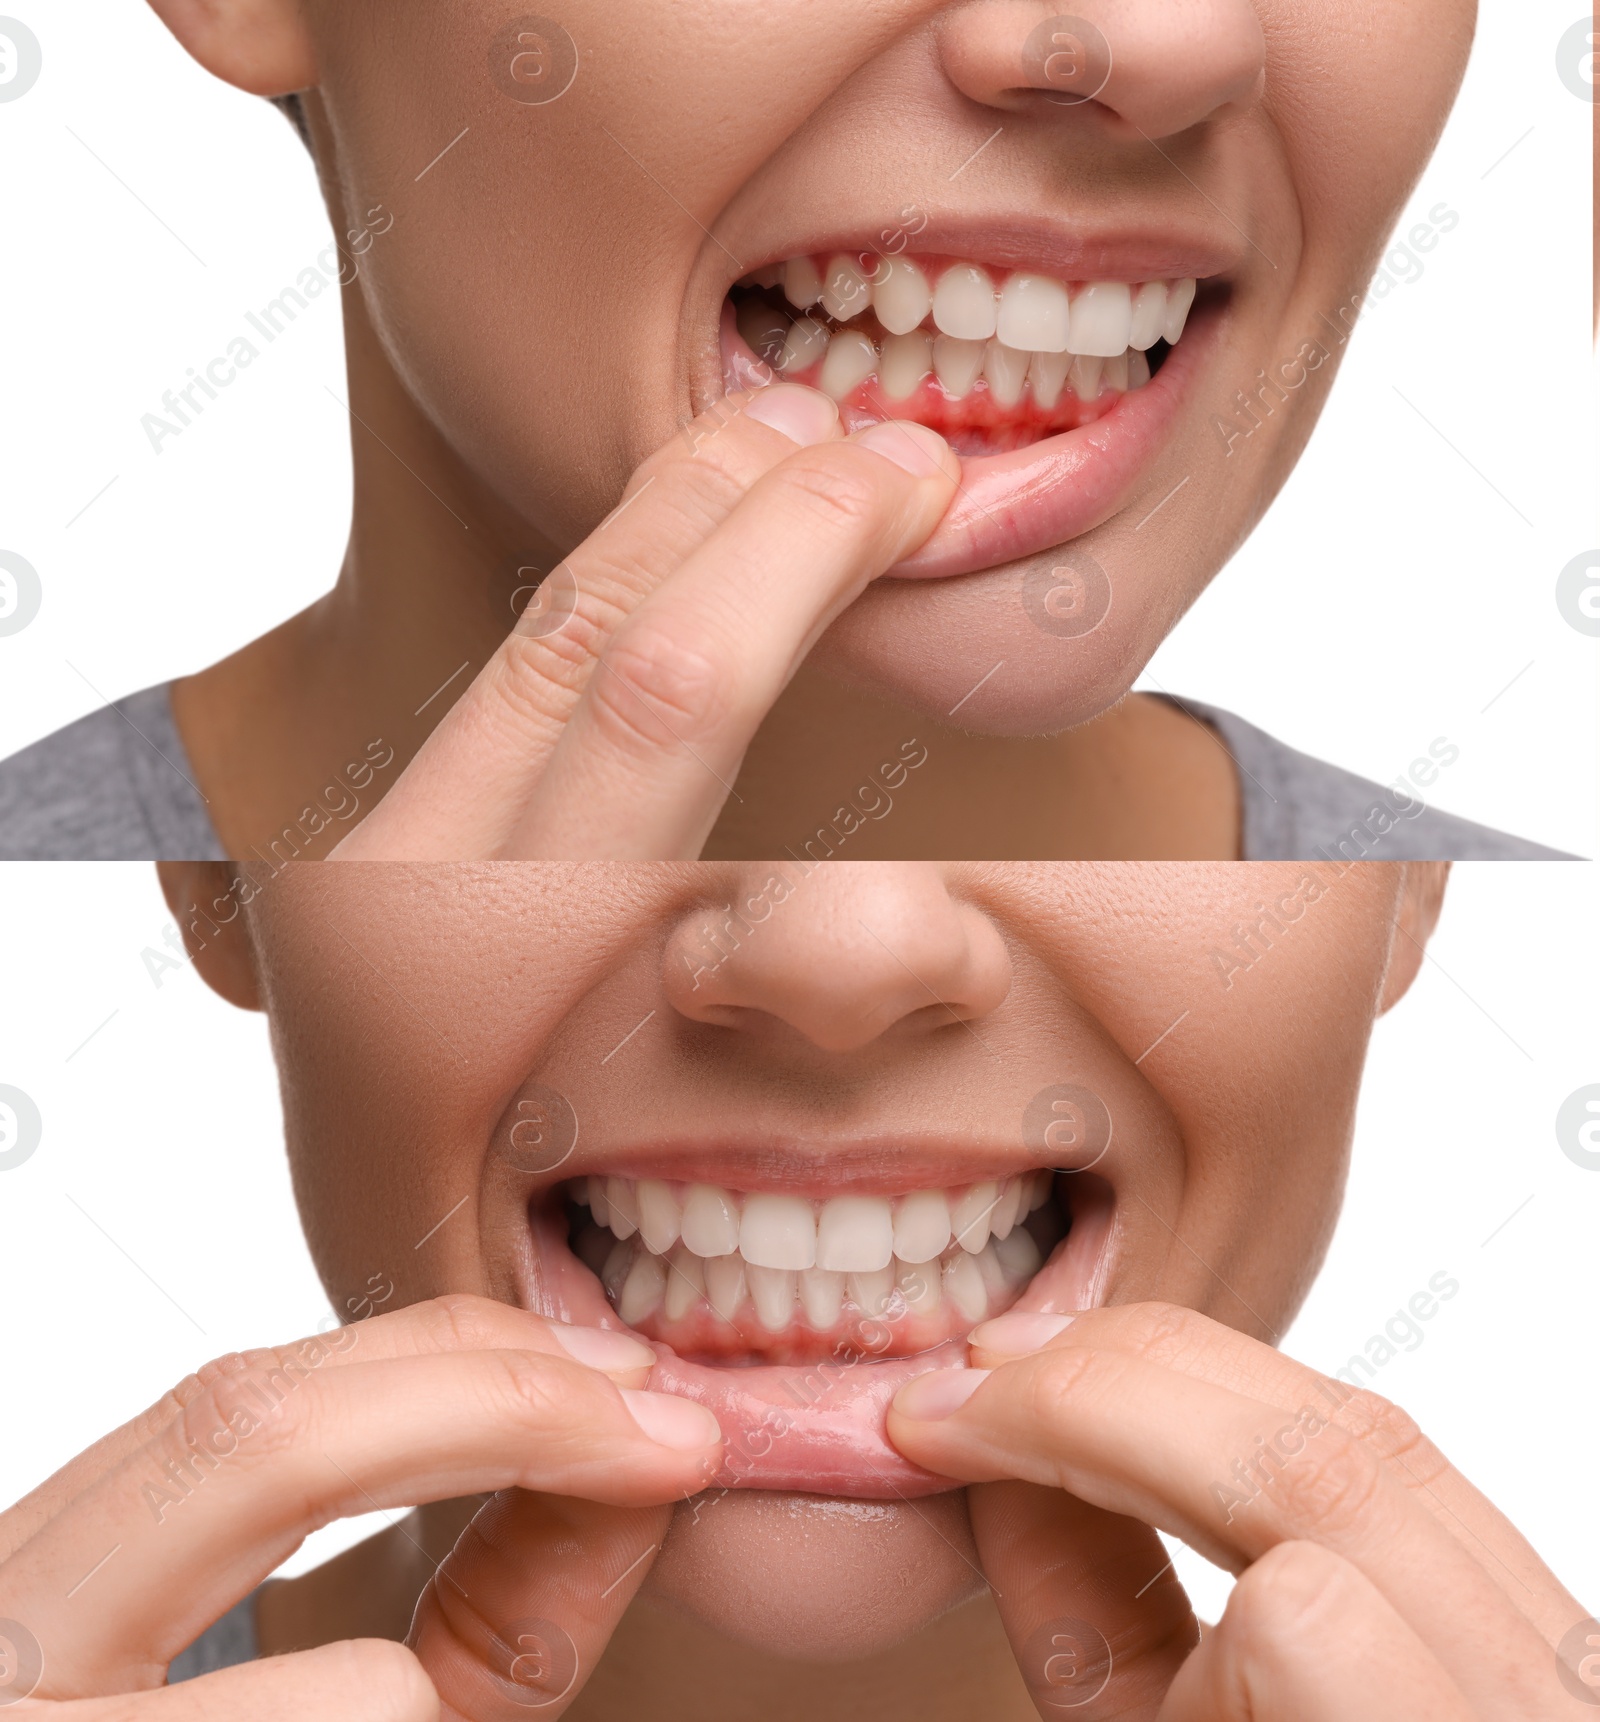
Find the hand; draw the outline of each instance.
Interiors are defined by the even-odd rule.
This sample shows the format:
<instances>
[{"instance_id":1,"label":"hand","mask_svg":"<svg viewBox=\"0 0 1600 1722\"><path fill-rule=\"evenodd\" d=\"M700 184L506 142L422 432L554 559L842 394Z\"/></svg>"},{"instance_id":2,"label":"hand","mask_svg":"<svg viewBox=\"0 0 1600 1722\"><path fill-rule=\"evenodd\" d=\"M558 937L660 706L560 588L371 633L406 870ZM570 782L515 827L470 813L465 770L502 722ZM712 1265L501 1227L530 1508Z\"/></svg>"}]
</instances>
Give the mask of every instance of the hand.
<instances>
[{"instance_id":1,"label":"hand","mask_svg":"<svg viewBox=\"0 0 1600 1722\"><path fill-rule=\"evenodd\" d=\"M616 511L541 585L535 603L372 813L332 853L342 860L695 859L715 822L756 730L818 637L866 586L927 539L954 497L960 464L943 439L924 427L892 420L845 439L832 400L794 384L775 384L754 394L729 396L639 468Z\"/></svg>"},{"instance_id":2,"label":"hand","mask_svg":"<svg viewBox=\"0 0 1600 1722\"><path fill-rule=\"evenodd\" d=\"M971 1335L973 1370L924 1374L902 1390L888 1414L890 1439L912 1460L937 1472L988 1486L970 1490L978 1547L1041 1714L1055 1715L1035 1636L1053 1618L1071 1622L1057 1678L1073 1683L1074 1717L1155 1717L1164 1722L1514 1722L1593 1714L1562 1682L1554 1648L1585 1614L1511 1524L1446 1461L1403 1412L1191 1311L1155 1304L1098 1309L1069 1318L1016 1313L982 1325ZM1201 1636L1174 1579L1137 1593L1166 1563L1149 1525L1167 1531L1240 1576L1221 1622Z\"/></svg>"},{"instance_id":3,"label":"hand","mask_svg":"<svg viewBox=\"0 0 1600 1722\"><path fill-rule=\"evenodd\" d=\"M565 1326L486 1299L451 1295L287 1347L218 1359L68 1465L0 1518L0 1628L17 1652L0 1695L47 1712L70 1700L105 1700L86 1715L178 1722L227 1714L231 1722L433 1722L442 1712L431 1676L436 1659L446 1705L474 1679L493 1692L495 1613L569 1615L580 1658L570 1692L544 1712L557 1717L575 1694L644 1573L673 1501L701 1488L720 1455L720 1433L703 1407L642 1389L654 1355L626 1335ZM500 1490L449 1558L470 1581L450 1639L435 1598L418 1609L417 1651L382 1640L352 1641L241 1666L167 1688L168 1662L287 1558L310 1531L340 1516ZM576 1575L565 1545L558 1568L542 1531L565 1516L591 1537ZM494 1550L548 1555L545 1565L496 1573ZM578 1496L577 1502L540 1502L523 1489ZM499 1713L485 1704L462 1711L478 1722ZM487 1670L463 1668L466 1653L488 1657Z\"/></svg>"}]
</instances>

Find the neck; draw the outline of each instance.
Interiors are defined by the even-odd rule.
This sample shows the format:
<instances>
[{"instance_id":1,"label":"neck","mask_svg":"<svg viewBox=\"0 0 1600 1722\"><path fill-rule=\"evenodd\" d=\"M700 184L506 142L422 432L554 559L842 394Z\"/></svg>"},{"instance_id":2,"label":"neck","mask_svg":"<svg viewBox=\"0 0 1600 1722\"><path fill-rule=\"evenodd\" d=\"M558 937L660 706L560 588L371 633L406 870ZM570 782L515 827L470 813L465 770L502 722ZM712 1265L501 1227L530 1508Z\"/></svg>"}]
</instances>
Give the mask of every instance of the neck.
<instances>
[{"instance_id":1,"label":"neck","mask_svg":"<svg viewBox=\"0 0 1600 1722\"><path fill-rule=\"evenodd\" d=\"M344 290L355 482L351 540L335 587L319 602L221 663L174 685L174 715L226 854L279 861L325 855L385 792L508 633L533 572L549 571L562 554L477 480L399 382L364 317L355 284ZM1238 788L1232 765L1213 734L1162 701L1135 695L1088 725L1057 736L1012 738L972 735L802 669L759 731L704 855L709 859L843 856L847 858L1235 858L1238 848Z\"/></svg>"}]
</instances>

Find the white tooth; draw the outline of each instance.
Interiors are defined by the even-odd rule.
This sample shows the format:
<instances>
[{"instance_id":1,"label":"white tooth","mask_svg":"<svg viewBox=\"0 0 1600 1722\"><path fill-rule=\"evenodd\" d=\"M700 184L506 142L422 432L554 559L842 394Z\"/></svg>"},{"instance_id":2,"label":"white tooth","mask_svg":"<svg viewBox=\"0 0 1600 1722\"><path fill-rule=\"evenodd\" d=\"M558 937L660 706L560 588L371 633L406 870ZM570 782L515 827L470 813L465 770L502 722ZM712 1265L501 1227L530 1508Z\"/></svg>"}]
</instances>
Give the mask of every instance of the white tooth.
<instances>
[{"instance_id":1,"label":"white tooth","mask_svg":"<svg viewBox=\"0 0 1600 1722\"><path fill-rule=\"evenodd\" d=\"M942 1192L935 1190L912 1191L900 1199L895 1212L893 1239L894 1254L904 1262L920 1263L932 1260L943 1252L950 1242L951 1230L949 1206Z\"/></svg>"},{"instance_id":2,"label":"white tooth","mask_svg":"<svg viewBox=\"0 0 1600 1722\"><path fill-rule=\"evenodd\" d=\"M790 327L777 368L790 375L807 370L824 359L829 345L829 332L826 326L813 318L803 316Z\"/></svg>"},{"instance_id":3,"label":"white tooth","mask_svg":"<svg viewBox=\"0 0 1600 1722\"><path fill-rule=\"evenodd\" d=\"M842 1195L828 1199L822 1206L817 1226L816 1263L819 1268L848 1273L874 1272L887 1266L891 1258L893 1229L889 1200L878 1196Z\"/></svg>"},{"instance_id":4,"label":"white tooth","mask_svg":"<svg viewBox=\"0 0 1600 1722\"><path fill-rule=\"evenodd\" d=\"M1011 409L1020 403L1025 387L1030 355L994 339L988 343L985 351L984 372L991 396L998 406Z\"/></svg>"},{"instance_id":5,"label":"white tooth","mask_svg":"<svg viewBox=\"0 0 1600 1722\"><path fill-rule=\"evenodd\" d=\"M848 1277L849 1297L863 1314L874 1317L882 1315L887 1307L895 1286L895 1275L891 1264L876 1271L851 1273Z\"/></svg>"},{"instance_id":6,"label":"white tooth","mask_svg":"<svg viewBox=\"0 0 1600 1722\"><path fill-rule=\"evenodd\" d=\"M843 401L877 369L878 354L871 340L859 331L845 330L835 334L830 342L819 382L820 389L837 401Z\"/></svg>"},{"instance_id":7,"label":"white tooth","mask_svg":"<svg viewBox=\"0 0 1600 1722\"><path fill-rule=\"evenodd\" d=\"M931 337L925 331L915 330L909 333L891 335L884 341L879 368L880 381L885 397L894 400L902 400L910 397L933 369Z\"/></svg>"},{"instance_id":8,"label":"white tooth","mask_svg":"<svg viewBox=\"0 0 1600 1722\"><path fill-rule=\"evenodd\" d=\"M708 1301L717 1315L725 1320L731 1321L745 1299L747 1287L744 1260L736 1253L729 1253L705 1261L704 1272Z\"/></svg>"},{"instance_id":9,"label":"white tooth","mask_svg":"<svg viewBox=\"0 0 1600 1722\"><path fill-rule=\"evenodd\" d=\"M745 1197L741 1225L739 1249L747 1264L768 1269L797 1270L815 1266L816 1228L811 1204L802 1198L771 1194L756 1194Z\"/></svg>"},{"instance_id":10,"label":"white tooth","mask_svg":"<svg viewBox=\"0 0 1600 1722\"><path fill-rule=\"evenodd\" d=\"M638 1228L638 1214L635 1190L631 1181L615 1176L607 1178L606 1199L610 1213L609 1226L619 1239L631 1238Z\"/></svg>"},{"instance_id":11,"label":"white tooth","mask_svg":"<svg viewBox=\"0 0 1600 1722\"><path fill-rule=\"evenodd\" d=\"M1037 1244L1025 1227L1018 1226L1006 1238L993 1245L1001 1267L1010 1282L1014 1284L1032 1278L1042 1264L1042 1256Z\"/></svg>"},{"instance_id":12,"label":"white tooth","mask_svg":"<svg viewBox=\"0 0 1600 1722\"><path fill-rule=\"evenodd\" d=\"M998 1200L990 1218L991 1237L1000 1241L1008 1236L1017 1221L1020 1203L1024 1198L1023 1180L1017 1176L1002 1181Z\"/></svg>"},{"instance_id":13,"label":"white tooth","mask_svg":"<svg viewBox=\"0 0 1600 1722\"><path fill-rule=\"evenodd\" d=\"M805 1270L799 1276L799 1298L806 1321L813 1328L820 1331L830 1328L837 1322L845 1290L845 1275L818 1267Z\"/></svg>"},{"instance_id":14,"label":"white tooth","mask_svg":"<svg viewBox=\"0 0 1600 1722\"><path fill-rule=\"evenodd\" d=\"M822 297L823 285L821 274L811 258L807 256L793 259L786 264L784 272L784 294L796 308L804 310L815 304Z\"/></svg>"},{"instance_id":15,"label":"white tooth","mask_svg":"<svg viewBox=\"0 0 1600 1722\"><path fill-rule=\"evenodd\" d=\"M897 1258L894 1263L896 1290L904 1304L908 1313L916 1315L930 1314L937 1310L941 1301L941 1273L937 1263L930 1261L911 1263Z\"/></svg>"},{"instance_id":16,"label":"white tooth","mask_svg":"<svg viewBox=\"0 0 1600 1722\"><path fill-rule=\"evenodd\" d=\"M1155 281L1142 284L1134 293L1132 299L1129 345L1140 352L1147 349L1161 338L1166 319L1168 291L1165 282Z\"/></svg>"},{"instance_id":17,"label":"white tooth","mask_svg":"<svg viewBox=\"0 0 1600 1722\"><path fill-rule=\"evenodd\" d=\"M991 1304L1004 1298L1010 1290L993 1239L974 1258Z\"/></svg>"},{"instance_id":18,"label":"white tooth","mask_svg":"<svg viewBox=\"0 0 1600 1722\"><path fill-rule=\"evenodd\" d=\"M1197 282L1192 277L1170 283L1161 335L1170 344L1174 344L1181 338L1189 312L1195 297Z\"/></svg>"},{"instance_id":19,"label":"white tooth","mask_svg":"<svg viewBox=\"0 0 1600 1722\"><path fill-rule=\"evenodd\" d=\"M653 1312L662 1300L666 1282L666 1268L661 1259L642 1250L636 1257L623 1283L617 1305L617 1313L625 1325L633 1326Z\"/></svg>"},{"instance_id":20,"label":"white tooth","mask_svg":"<svg viewBox=\"0 0 1600 1722\"><path fill-rule=\"evenodd\" d=\"M1140 388L1151 380L1151 372L1148 360L1144 352L1136 349L1131 349L1127 357L1129 384L1130 390Z\"/></svg>"},{"instance_id":21,"label":"white tooth","mask_svg":"<svg viewBox=\"0 0 1600 1722\"><path fill-rule=\"evenodd\" d=\"M946 394L954 399L961 399L970 392L978 377L984 360L986 342L979 340L967 340L941 334L933 343L933 359L936 375Z\"/></svg>"},{"instance_id":22,"label":"white tooth","mask_svg":"<svg viewBox=\"0 0 1600 1722\"><path fill-rule=\"evenodd\" d=\"M988 1296L981 1272L972 1256L963 1252L954 1257L944 1268L942 1283L943 1295L950 1301L962 1319L975 1323L983 1319L988 1309Z\"/></svg>"},{"instance_id":23,"label":"white tooth","mask_svg":"<svg viewBox=\"0 0 1600 1722\"><path fill-rule=\"evenodd\" d=\"M873 289L873 306L879 321L889 334L905 334L917 328L928 315L932 301L932 292L924 272L911 259L899 258L883 262Z\"/></svg>"},{"instance_id":24,"label":"white tooth","mask_svg":"<svg viewBox=\"0 0 1600 1722\"><path fill-rule=\"evenodd\" d=\"M1069 370L1074 360L1071 353L1036 353L1032 355L1029 370L1029 377L1035 403L1045 410L1054 409L1064 388Z\"/></svg>"},{"instance_id":25,"label":"white tooth","mask_svg":"<svg viewBox=\"0 0 1600 1722\"><path fill-rule=\"evenodd\" d=\"M600 1276L601 1282L611 1302L615 1305L636 1254L642 1254L635 1243L619 1240L612 1245L602 1268Z\"/></svg>"},{"instance_id":26,"label":"white tooth","mask_svg":"<svg viewBox=\"0 0 1600 1722\"><path fill-rule=\"evenodd\" d=\"M1037 275L1015 274L1008 280L1000 295L996 331L998 338L1007 345L1021 350L1048 353L1064 352L1068 348L1069 298L1067 288L1057 280Z\"/></svg>"},{"instance_id":27,"label":"white tooth","mask_svg":"<svg viewBox=\"0 0 1600 1722\"><path fill-rule=\"evenodd\" d=\"M1111 357L1124 353L1128 345L1131 322L1131 290L1126 282L1098 282L1084 285L1073 298L1071 308L1071 347L1074 352L1092 356Z\"/></svg>"},{"instance_id":28,"label":"white tooth","mask_svg":"<svg viewBox=\"0 0 1600 1722\"><path fill-rule=\"evenodd\" d=\"M1046 1169L1039 1169L1033 1175L1033 1187L1026 1206L1026 1212L1031 1213L1044 1206L1051 1196L1054 1176Z\"/></svg>"},{"instance_id":29,"label":"white tooth","mask_svg":"<svg viewBox=\"0 0 1600 1722\"><path fill-rule=\"evenodd\" d=\"M854 259L841 255L831 260L825 276L821 302L824 310L838 322L846 322L865 311L871 303L871 291L866 277Z\"/></svg>"},{"instance_id":30,"label":"white tooth","mask_svg":"<svg viewBox=\"0 0 1600 1722\"><path fill-rule=\"evenodd\" d=\"M986 1181L972 1186L961 1194L951 1206L951 1220L954 1237L966 1252L975 1254L983 1248L989 1236L991 1214L999 1192L994 1181Z\"/></svg>"},{"instance_id":31,"label":"white tooth","mask_svg":"<svg viewBox=\"0 0 1600 1722\"><path fill-rule=\"evenodd\" d=\"M731 1196L720 1187L698 1184L689 1187L685 1195L681 1226L683 1240L690 1250L700 1257L723 1256L738 1249L740 1232L739 1210Z\"/></svg>"},{"instance_id":32,"label":"white tooth","mask_svg":"<svg viewBox=\"0 0 1600 1722\"><path fill-rule=\"evenodd\" d=\"M777 1332L787 1327L793 1318L796 1292L797 1276L793 1269L777 1269L748 1265L746 1271L751 1298L760 1324L769 1331Z\"/></svg>"},{"instance_id":33,"label":"white tooth","mask_svg":"<svg viewBox=\"0 0 1600 1722\"><path fill-rule=\"evenodd\" d=\"M1118 392L1126 392L1129 385L1128 354L1124 352L1106 360L1103 372L1103 388Z\"/></svg>"},{"instance_id":34,"label":"white tooth","mask_svg":"<svg viewBox=\"0 0 1600 1722\"><path fill-rule=\"evenodd\" d=\"M606 1178L592 1175L587 1181L588 1189L587 1202L592 1218L597 1226L604 1228L609 1226L609 1207L606 1201L605 1192Z\"/></svg>"},{"instance_id":35,"label":"white tooth","mask_svg":"<svg viewBox=\"0 0 1600 1722\"><path fill-rule=\"evenodd\" d=\"M1078 399L1083 402L1093 401L1100 391L1104 361L1101 357L1083 356L1074 356L1070 373L1071 386Z\"/></svg>"},{"instance_id":36,"label":"white tooth","mask_svg":"<svg viewBox=\"0 0 1600 1722\"><path fill-rule=\"evenodd\" d=\"M663 1312L669 1321L679 1320L705 1295L704 1264L701 1258L679 1242L667 1259L667 1273Z\"/></svg>"},{"instance_id":37,"label":"white tooth","mask_svg":"<svg viewBox=\"0 0 1600 1722\"><path fill-rule=\"evenodd\" d=\"M935 325L944 334L961 339L983 341L993 336L996 328L996 307L993 283L986 271L974 265L957 264L947 269L941 277L933 294L932 311Z\"/></svg>"},{"instance_id":38,"label":"white tooth","mask_svg":"<svg viewBox=\"0 0 1600 1722\"><path fill-rule=\"evenodd\" d=\"M665 1255L679 1239L681 1214L678 1201L668 1184L662 1181L646 1179L639 1182L636 1187L640 1233L649 1251L659 1255Z\"/></svg>"}]
</instances>

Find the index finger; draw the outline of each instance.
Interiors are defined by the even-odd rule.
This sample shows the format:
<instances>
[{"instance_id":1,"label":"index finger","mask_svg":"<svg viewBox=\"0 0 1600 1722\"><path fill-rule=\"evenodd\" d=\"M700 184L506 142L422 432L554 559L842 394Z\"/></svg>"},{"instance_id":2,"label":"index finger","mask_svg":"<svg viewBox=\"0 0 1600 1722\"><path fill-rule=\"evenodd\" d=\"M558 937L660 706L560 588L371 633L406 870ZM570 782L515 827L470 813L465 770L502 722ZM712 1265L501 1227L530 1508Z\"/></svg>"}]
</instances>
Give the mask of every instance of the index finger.
<instances>
[{"instance_id":1,"label":"index finger","mask_svg":"<svg viewBox=\"0 0 1600 1722\"><path fill-rule=\"evenodd\" d=\"M1061 1488L1111 1512L1129 1514L1179 1537L1218 1564L1238 1573L1283 1541L1311 1541L1341 1556L1373 1582L1476 1702L1498 1718L1530 1715L1522 1671L1543 1665L1550 1648L1471 1554L1383 1472L1373 1456L1343 1431L1313 1414L1279 1450L1288 1455L1247 1486L1238 1469L1261 1455L1286 1421L1279 1408L1106 1347L1056 1347L993 1370L931 1372L903 1387L888 1411L889 1438L912 1461L948 1476L976 1482L1011 1476Z\"/></svg>"},{"instance_id":2,"label":"index finger","mask_svg":"<svg viewBox=\"0 0 1600 1722\"><path fill-rule=\"evenodd\" d=\"M1583 1610L1513 1524L1455 1467L1405 1412L1377 1394L1323 1374L1242 1333L1188 1309L1168 1304L1133 1304L1086 1311L1074 1317L1015 1314L982 1324L971 1336L973 1361L989 1367L1039 1349L1087 1344L1117 1349L1275 1406L1291 1421L1309 1407L1372 1453L1381 1467L1481 1563L1511 1601L1554 1642Z\"/></svg>"},{"instance_id":3,"label":"index finger","mask_svg":"<svg viewBox=\"0 0 1600 1722\"><path fill-rule=\"evenodd\" d=\"M825 394L790 384L777 385L719 401L649 459L635 473L616 509L544 580L535 603L438 725L385 798L335 849L339 860L420 860L493 858L501 853L611 634L727 518L757 481L800 448L841 437L837 408Z\"/></svg>"},{"instance_id":4,"label":"index finger","mask_svg":"<svg viewBox=\"0 0 1600 1722\"><path fill-rule=\"evenodd\" d=\"M623 1386L641 1387L656 1358L643 1343L618 1332L575 1328L492 1299L466 1294L448 1294L283 1345L230 1354L209 1361L138 1415L79 1454L0 1516L0 1561L33 1537L63 1506L142 1449L223 1378L246 1369L291 1380L312 1370L341 1367L354 1361L378 1361L472 1351L525 1350L574 1359L607 1374Z\"/></svg>"}]
</instances>

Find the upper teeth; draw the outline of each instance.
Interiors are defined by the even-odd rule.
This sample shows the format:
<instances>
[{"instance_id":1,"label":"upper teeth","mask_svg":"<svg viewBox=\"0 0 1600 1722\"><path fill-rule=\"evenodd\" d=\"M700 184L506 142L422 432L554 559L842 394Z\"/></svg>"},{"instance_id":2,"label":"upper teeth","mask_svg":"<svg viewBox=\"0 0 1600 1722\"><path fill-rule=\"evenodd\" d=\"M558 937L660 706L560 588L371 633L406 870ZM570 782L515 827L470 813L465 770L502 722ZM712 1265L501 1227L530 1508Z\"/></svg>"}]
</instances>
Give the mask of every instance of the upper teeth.
<instances>
[{"instance_id":1,"label":"upper teeth","mask_svg":"<svg viewBox=\"0 0 1600 1722\"><path fill-rule=\"evenodd\" d=\"M791 376L823 364L818 386L841 401L876 371L889 399L907 399L931 372L947 395L960 398L983 376L1000 406L1016 405L1030 380L1037 404L1052 409L1069 379L1078 398L1091 401L1102 387L1138 387L1149 367L1132 361L1128 381L1119 384L1120 368L1094 365L1143 353L1160 340L1178 342L1197 291L1195 279L1067 283L1037 273L1013 272L998 289L991 273L978 263L959 261L941 267L934 282L917 261L838 254L822 264L806 255L756 273L756 285L782 286L789 303L803 313L818 305L833 323L847 323L872 311L886 338L879 343L862 330L833 330L812 314L789 323L768 305L748 300L740 313L740 329L751 346Z\"/></svg>"},{"instance_id":2,"label":"upper teeth","mask_svg":"<svg viewBox=\"0 0 1600 1722\"><path fill-rule=\"evenodd\" d=\"M748 1294L763 1325L775 1330L787 1324L797 1295L808 1323L819 1328L831 1324L845 1295L869 1315L886 1309L897 1286L912 1309L937 1307L941 1291L966 1315L979 1320L986 1306L988 1278L1021 1281L1037 1270L1041 1254L1020 1222L1049 1198L1051 1173L1037 1170L952 1191L922 1189L898 1196L842 1194L820 1200L768 1191L741 1195L718 1186L595 1176L580 1182L571 1193L620 1242L606 1254L602 1276L625 1321L639 1321L665 1299L670 1319L704 1296L716 1312L730 1318Z\"/></svg>"}]
</instances>

